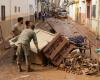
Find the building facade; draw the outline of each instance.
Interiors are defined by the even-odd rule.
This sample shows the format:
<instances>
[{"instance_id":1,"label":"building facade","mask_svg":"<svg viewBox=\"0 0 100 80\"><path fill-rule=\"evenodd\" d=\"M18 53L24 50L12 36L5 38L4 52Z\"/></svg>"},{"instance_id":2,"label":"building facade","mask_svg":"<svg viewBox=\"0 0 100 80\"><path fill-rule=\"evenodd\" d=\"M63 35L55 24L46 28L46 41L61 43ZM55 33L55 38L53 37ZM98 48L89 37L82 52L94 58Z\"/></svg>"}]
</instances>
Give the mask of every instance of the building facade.
<instances>
[{"instance_id":1,"label":"building facade","mask_svg":"<svg viewBox=\"0 0 100 80\"><path fill-rule=\"evenodd\" d=\"M79 3L79 11L80 23L82 24L86 24L85 19L86 21L86 4L85 0L80 0Z\"/></svg>"},{"instance_id":2,"label":"building facade","mask_svg":"<svg viewBox=\"0 0 100 80\"><path fill-rule=\"evenodd\" d=\"M100 0L69 0L69 17L73 20L85 25L86 26L93 32L95 33L97 37L100 37Z\"/></svg>"},{"instance_id":3,"label":"building facade","mask_svg":"<svg viewBox=\"0 0 100 80\"><path fill-rule=\"evenodd\" d=\"M91 30L96 33L97 36L100 40L100 0L92 0L92 10L91 23L92 27L91 25Z\"/></svg>"},{"instance_id":4,"label":"building facade","mask_svg":"<svg viewBox=\"0 0 100 80\"><path fill-rule=\"evenodd\" d=\"M69 0L69 17L73 20L75 20L75 7L74 0Z\"/></svg>"},{"instance_id":5,"label":"building facade","mask_svg":"<svg viewBox=\"0 0 100 80\"><path fill-rule=\"evenodd\" d=\"M69 0L69 17L73 19L75 21L79 21L79 0Z\"/></svg>"},{"instance_id":6,"label":"building facade","mask_svg":"<svg viewBox=\"0 0 100 80\"><path fill-rule=\"evenodd\" d=\"M12 18L12 19L20 16L27 17L25 16L33 15L37 8L37 4L36 0L19 0L21 1L17 0L0 0L0 8L1 6L0 11L1 11L0 14L0 21L8 20Z\"/></svg>"}]
</instances>

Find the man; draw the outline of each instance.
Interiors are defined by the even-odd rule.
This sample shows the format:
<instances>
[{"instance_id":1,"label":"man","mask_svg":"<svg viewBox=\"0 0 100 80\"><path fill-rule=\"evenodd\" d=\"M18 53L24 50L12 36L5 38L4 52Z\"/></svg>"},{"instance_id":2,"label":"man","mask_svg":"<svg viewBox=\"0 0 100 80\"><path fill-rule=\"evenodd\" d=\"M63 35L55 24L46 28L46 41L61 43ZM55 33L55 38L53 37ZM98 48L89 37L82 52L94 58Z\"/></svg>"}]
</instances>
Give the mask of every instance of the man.
<instances>
[{"instance_id":1,"label":"man","mask_svg":"<svg viewBox=\"0 0 100 80\"><path fill-rule=\"evenodd\" d=\"M37 20L37 13L36 10L34 16L35 14L35 23Z\"/></svg>"},{"instance_id":2,"label":"man","mask_svg":"<svg viewBox=\"0 0 100 80\"><path fill-rule=\"evenodd\" d=\"M24 28L23 21L23 17L19 17L17 20L17 23L12 27L12 31L13 37L17 36L21 33Z\"/></svg>"},{"instance_id":3,"label":"man","mask_svg":"<svg viewBox=\"0 0 100 80\"><path fill-rule=\"evenodd\" d=\"M23 21L23 17L19 17L17 20L17 23L13 26L12 27L12 36L15 37L19 35L22 31L24 28ZM14 55L13 53L12 63L13 62L15 62L16 58L17 57L15 53L16 53L16 48L18 48L14 45L13 47L12 45ZM17 39L16 38L16 40L17 40Z\"/></svg>"},{"instance_id":4,"label":"man","mask_svg":"<svg viewBox=\"0 0 100 80\"><path fill-rule=\"evenodd\" d=\"M42 20L44 23L45 19L45 12L42 12Z\"/></svg>"},{"instance_id":5,"label":"man","mask_svg":"<svg viewBox=\"0 0 100 80\"><path fill-rule=\"evenodd\" d=\"M41 20L42 15L40 11L38 14L39 16L39 20Z\"/></svg>"},{"instance_id":6,"label":"man","mask_svg":"<svg viewBox=\"0 0 100 80\"><path fill-rule=\"evenodd\" d=\"M31 21L26 21L25 23L26 27L24 28L28 28L27 29L31 27L33 24Z\"/></svg>"},{"instance_id":7,"label":"man","mask_svg":"<svg viewBox=\"0 0 100 80\"><path fill-rule=\"evenodd\" d=\"M22 71L21 64L21 62L22 56L21 56L24 51L25 59L28 73L29 72L31 71L30 64L31 66L30 59L30 42L33 38L33 40L38 52L39 52L38 44L36 35L34 31L33 31L35 27L34 25L32 26L30 26L32 27L28 29L24 29L20 35L17 42L18 43L17 54L16 53L17 57L17 62L18 68L20 72Z\"/></svg>"}]
</instances>

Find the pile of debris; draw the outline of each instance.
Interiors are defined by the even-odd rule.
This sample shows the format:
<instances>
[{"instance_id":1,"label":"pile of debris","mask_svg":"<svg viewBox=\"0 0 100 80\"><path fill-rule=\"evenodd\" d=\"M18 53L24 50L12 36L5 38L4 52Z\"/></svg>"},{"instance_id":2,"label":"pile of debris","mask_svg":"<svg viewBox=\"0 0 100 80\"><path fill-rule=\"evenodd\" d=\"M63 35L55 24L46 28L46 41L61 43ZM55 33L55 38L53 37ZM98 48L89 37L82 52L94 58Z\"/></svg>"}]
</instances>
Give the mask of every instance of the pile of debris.
<instances>
[{"instance_id":1,"label":"pile of debris","mask_svg":"<svg viewBox=\"0 0 100 80\"><path fill-rule=\"evenodd\" d=\"M73 52L69 54L67 54L67 55L63 62L63 63L60 64L60 67L66 70L66 72L70 72L74 74L79 74L77 75L81 74L85 74L89 75L96 74L99 70L99 65L97 61L98 60L94 60L90 58L84 57L81 53Z\"/></svg>"},{"instance_id":2,"label":"pile of debris","mask_svg":"<svg viewBox=\"0 0 100 80\"><path fill-rule=\"evenodd\" d=\"M89 74L87 75L92 74L94 74L98 72L99 70L99 62L98 64L97 60L94 60L90 58L88 58L84 55L87 53L80 53L80 51L77 51L78 50L76 45L74 44L70 44L67 38L58 34L46 47L43 51L43 52L48 59L49 60L53 63L52 64L60 68L61 69L63 69L67 71L67 72L71 72L75 74ZM76 50L76 51L72 51L73 49L77 49Z\"/></svg>"}]
</instances>

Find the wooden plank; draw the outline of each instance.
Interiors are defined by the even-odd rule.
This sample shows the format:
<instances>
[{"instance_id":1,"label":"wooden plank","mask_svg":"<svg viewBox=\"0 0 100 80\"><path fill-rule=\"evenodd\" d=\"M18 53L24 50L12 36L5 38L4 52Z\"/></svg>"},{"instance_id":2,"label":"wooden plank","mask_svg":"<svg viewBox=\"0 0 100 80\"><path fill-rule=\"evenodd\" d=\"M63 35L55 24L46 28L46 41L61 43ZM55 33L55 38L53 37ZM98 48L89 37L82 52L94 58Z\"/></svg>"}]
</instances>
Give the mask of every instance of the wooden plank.
<instances>
[{"instance_id":1,"label":"wooden plank","mask_svg":"<svg viewBox=\"0 0 100 80\"><path fill-rule=\"evenodd\" d=\"M62 36L58 35L54 38L55 39L51 41L46 48L47 50L44 52L46 57L49 58L50 58L50 56L53 51L53 49L54 51L57 46L58 46L60 39L60 37Z\"/></svg>"},{"instance_id":2,"label":"wooden plank","mask_svg":"<svg viewBox=\"0 0 100 80\"><path fill-rule=\"evenodd\" d=\"M57 55L55 59L55 60L52 61L52 62L55 66L59 66L61 62L62 62L64 58L60 55Z\"/></svg>"},{"instance_id":3,"label":"wooden plank","mask_svg":"<svg viewBox=\"0 0 100 80\"><path fill-rule=\"evenodd\" d=\"M60 35L61 34L57 33L56 37L45 47L43 51L44 53L51 47L54 42L55 44L55 42L58 38Z\"/></svg>"},{"instance_id":4,"label":"wooden plank","mask_svg":"<svg viewBox=\"0 0 100 80\"><path fill-rule=\"evenodd\" d=\"M52 61L53 64L57 66L63 61L64 57L63 56L67 51L69 47L69 43L66 43L65 45L58 54L58 55L55 56L55 57Z\"/></svg>"},{"instance_id":5,"label":"wooden plank","mask_svg":"<svg viewBox=\"0 0 100 80\"><path fill-rule=\"evenodd\" d=\"M57 66L59 66L64 59L70 52L73 48L76 48L76 46L72 44L68 45L67 43L64 47L63 49L62 47L62 49L56 56L52 61L53 64Z\"/></svg>"},{"instance_id":6,"label":"wooden plank","mask_svg":"<svg viewBox=\"0 0 100 80\"><path fill-rule=\"evenodd\" d=\"M62 47L66 44L67 40L66 38L60 35L60 36L57 37L55 41L51 44L50 43L51 47L50 45L48 49L47 50L47 51L44 52L46 57L47 57L52 60L55 55L59 52Z\"/></svg>"},{"instance_id":7,"label":"wooden plank","mask_svg":"<svg viewBox=\"0 0 100 80\"><path fill-rule=\"evenodd\" d=\"M31 55L31 63L33 64L37 64L42 65L44 62L44 58L42 52L38 54L36 54L32 52Z\"/></svg>"},{"instance_id":8,"label":"wooden plank","mask_svg":"<svg viewBox=\"0 0 100 80\"><path fill-rule=\"evenodd\" d=\"M67 39L63 37L62 39L64 40L61 42L58 43L60 44L56 47L55 51L54 49L50 56L50 59L53 59L62 48L62 46L63 48L66 43L67 43Z\"/></svg>"}]
</instances>

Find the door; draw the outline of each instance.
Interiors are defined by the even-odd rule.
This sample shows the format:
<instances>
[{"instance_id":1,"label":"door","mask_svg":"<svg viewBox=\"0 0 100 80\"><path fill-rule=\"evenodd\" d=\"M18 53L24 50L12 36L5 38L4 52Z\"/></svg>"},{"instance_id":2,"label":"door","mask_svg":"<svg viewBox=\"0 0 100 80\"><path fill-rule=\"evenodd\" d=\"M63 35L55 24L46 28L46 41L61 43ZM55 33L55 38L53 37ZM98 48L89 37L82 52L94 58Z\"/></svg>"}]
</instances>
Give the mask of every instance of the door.
<instances>
[{"instance_id":1,"label":"door","mask_svg":"<svg viewBox=\"0 0 100 80\"><path fill-rule=\"evenodd\" d=\"M5 6L3 4L1 7L1 20L5 20Z\"/></svg>"},{"instance_id":2,"label":"door","mask_svg":"<svg viewBox=\"0 0 100 80\"><path fill-rule=\"evenodd\" d=\"M90 18L90 5L88 5L87 8L87 18Z\"/></svg>"},{"instance_id":3,"label":"door","mask_svg":"<svg viewBox=\"0 0 100 80\"><path fill-rule=\"evenodd\" d=\"M88 5L87 6L87 25L90 26L90 30L92 25L91 22L91 8L90 4Z\"/></svg>"}]
</instances>

